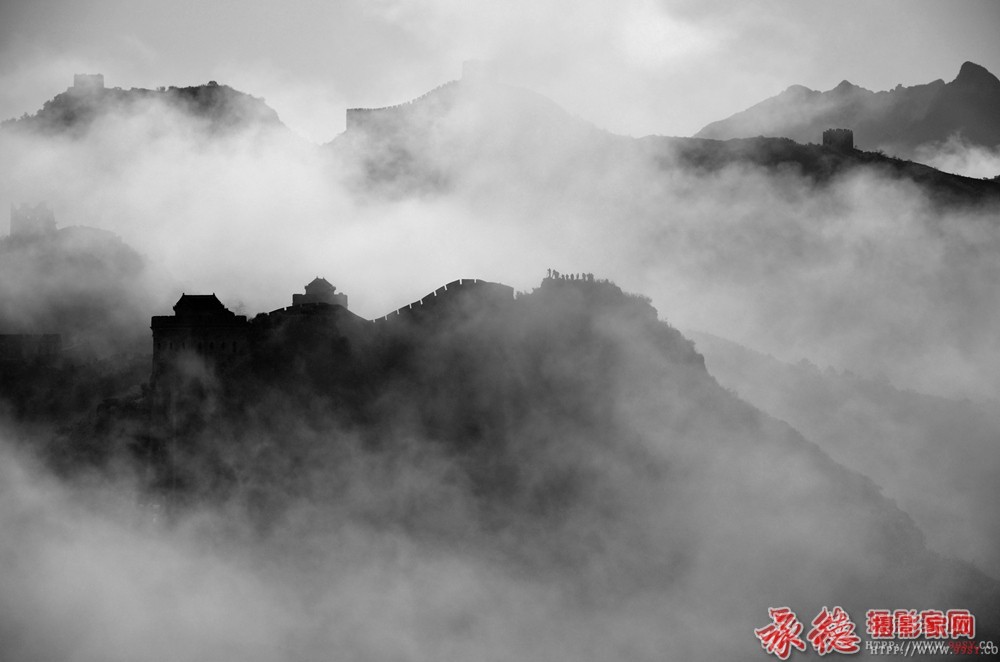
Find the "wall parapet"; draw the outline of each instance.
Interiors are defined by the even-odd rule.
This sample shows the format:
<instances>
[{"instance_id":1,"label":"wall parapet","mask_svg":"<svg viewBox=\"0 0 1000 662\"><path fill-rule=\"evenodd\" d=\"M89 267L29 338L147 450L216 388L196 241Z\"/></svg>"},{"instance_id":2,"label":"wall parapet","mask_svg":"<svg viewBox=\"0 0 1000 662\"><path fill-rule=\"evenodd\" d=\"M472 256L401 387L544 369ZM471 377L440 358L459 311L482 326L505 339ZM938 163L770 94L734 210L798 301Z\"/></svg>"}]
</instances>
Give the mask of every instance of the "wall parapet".
<instances>
[{"instance_id":1,"label":"wall parapet","mask_svg":"<svg viewBox=\"0 0 1000 662\"><path fill-rule=\"evenodd\" d=\"M411 110L427 99L453 87L458 85L459 81L449 81L411 100L402 103L389 106L370 108L366 107L350 108L346 110L346 130L359 129L363 127L371 117L386 117L402 111Z\"/></svg>"},{"instance_id":2,"label":"wall parapet","mask_svg":"<svg viewBox=\"0 0 1000 662\"><path fill-rule=\"evenodd\" d=\"M460 279L450 282L419 299L405 306L399 308L383 316L372 319L373 323L387 322L406 314L434 304L439 298L443 299L460 292L467 292L475 290L488 291L492 294L513 300L514 296L514 291L512 287L500 283L472 278L474 279Z\"/></svg>"}]
</instances>

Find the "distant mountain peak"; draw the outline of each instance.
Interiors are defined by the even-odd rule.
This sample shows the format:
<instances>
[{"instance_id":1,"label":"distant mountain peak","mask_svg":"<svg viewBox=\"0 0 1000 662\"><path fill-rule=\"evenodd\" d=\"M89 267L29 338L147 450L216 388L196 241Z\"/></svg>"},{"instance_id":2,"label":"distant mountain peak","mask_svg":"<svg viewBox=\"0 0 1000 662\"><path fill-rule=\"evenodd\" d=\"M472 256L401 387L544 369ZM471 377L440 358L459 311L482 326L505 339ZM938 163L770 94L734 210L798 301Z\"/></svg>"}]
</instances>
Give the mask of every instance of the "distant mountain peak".
<instances>
[{"instance_id":1,"label":"distant mountain peak","mask_svg":"<svg viewBox=\"0 0 1000 662\"><path fill-rule=\"evenodd\" d=\"M952 83L960 86L977 87L1000 87L1000 80L985 68L970 61L967 61L962 64L958 75Z\"/></svg>"},{"instance_id":2,"label":"distant mountain peak","mask_svg":"<svg viewBox=\"0 0 1000 662\"><path fill-rule=\"evenodd\" d=\"M835 88L822 92L807 92L804 86L792 86L780 95L762 101L725 119L707 124L695 137L721 140L759 136L785 137L804 144L816 141L823 131L832 127L852 128L855 133L856 143L867 149L879 149L903 158L915 158L921 146L941 144L958 134L968 143L993 149L1000 143L1000 80L979 64L964 62L955 81L947 84L940 80L908 87L898 85L890 92L873 92L843 79Z\"/></svg>"},{"instance_id":3,"label":"distant mountain peak","mask_svg":"<svg viewBox=\"0 0 1000 662\"><path fill-rule=\"evenodd\" d=\"M817 92L805 86L797 84L793 84L786 89L781 95L787 95L803 97L817 93Z\"/></svg>"}]
</instances>

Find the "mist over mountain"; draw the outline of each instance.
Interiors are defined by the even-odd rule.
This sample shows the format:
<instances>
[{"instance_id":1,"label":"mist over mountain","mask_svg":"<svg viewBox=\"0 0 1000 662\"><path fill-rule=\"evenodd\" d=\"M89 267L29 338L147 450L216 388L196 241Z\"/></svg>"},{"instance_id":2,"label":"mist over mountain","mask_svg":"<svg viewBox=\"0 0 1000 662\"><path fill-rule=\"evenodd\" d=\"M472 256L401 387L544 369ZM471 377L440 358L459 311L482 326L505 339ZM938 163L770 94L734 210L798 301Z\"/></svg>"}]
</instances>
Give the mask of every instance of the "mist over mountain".
<instances>
[{"instance_id":1,"label":"mist over mountain","mask_svg":"<svg viewBox=\"0 0 1000 662\"><path fill-rule=\"evenodd\" d=\"M493 278L527 288L524 274L561 260L584 269L604 268L669 308L687 327L738 329L738 340L766 351L797 348L816 361L879 372L922 391L970 394L998 391L993 366L1000 363L989 333L992 304L994 211L1000 183L960 177L874 153L837 150L780 139L714 140L652 137L637 140L608 133L577 119L542 97L480 75L447 84L410 103L386 109L350 109L347 132L323 148L284 139L281 132L204 134L202 119L157 105L127 117L112 115L75 137L0 130L0 141L9 158L0 196L12 202L47 200L83 224L111 229L160 265L182 289L214 291L261 310L295 285L286 265L302 262L310 272L326 273L335 246L351 291L360 293L368 316L398 305L460 272L484 265ZM416 255L423 255L421 281L414 284L404 265ZM168 306L174 290L164 286L157 291L159 309Z\"/></svg>"},{"instance_id":2,"label":"mist over mountain","mask_svg":"<svg viewBox=\"0 0 1000 662\"><path fill-rule=\"evenodd\" d=\"M675 163L679 166L712 172L737 164L760 167L777 176L793 172L802 176L806 183L822 186L830 185L840 178L857 174L915 184L937 205L954 207L997 204L1000 200L1000 180L987 180L947 173L923 164L886 156L881 153L856 150L838 150L812 144L801 144L787 138L754 138L719 140L647 137L642 140L652 154L660 154L664 164Z\"/></svg>"},{"instance_id":3,"label":"mist over mountain","mask_svg":"<svg viewBox=\"0 0 1000 662\"><path fill-rule=\"evenodd\" d=\"M690 332L712 375L746 401L793 426L839 462L874 479L899 507L914 517L932 549L970 561L994 576L1000 575L1000 523L992 516L993 506L1000 498L994 477L999 463L995 433L1000 426L994 403L936 397L892 387L890 383L832 369L822 369L805 360L791 364L709 334Z\"/></svg>"},{"instance_id":4,"label":"mist over mountain","mask_svg":"<svg viewBox=\"0 0 1000 662\"><path fill-rule=\"evenodd\" d=\"M347 109L347 130L328 145L333 152L358 169L359 185L393 191L448 191L459 185L463 176L483 165L513 170L543 186L604 155L608 149L621 148L631 141L605 132L576 117L542 95L502 83L483 74L468 73L461 80L451 81L414 100L395 106L373 109L363 108Z\"/></svg>"},{"instance_id":5,"label":"mist over mountain","mask_svg":"<svg viewBox=\"0 0 1000 662\"><path fill-rule=\"evenodd\" d=\"M38 333L61 334L65 350L81 356L99 356L118 351L145 350L144 322L154 308L148 300L152 275L146 260L118 236L105 230L82 226L57 227L53 213L40 205L33 209L27 206L12 210L11 234L0 238L0 327L3 333ZM48 225L37 219L48 215ZM29 217L27 223L19 217Z\"/></svg>"},{"instance_id":6,"label":"mist over mountain","mask_svg":"<svg viewBox=\"0 0 1000 662\"><path fill-rule=\"evenodd\" d=\"M106 399L130 390L139 391L148 374L148 320L156 305L157 282L165 280L157 267L111 232L86 226L58 227L54 212L41 204L12 207L10 234L0 238L0 410L4 411L5 426L51 429L68 424Z\"/></svg>"},{"instance_id":7,"label":"mist over mountain","mask_svg":"<svg viewBox=\"0 0 1000 662\"><path fill-rule=\"evenodd\" d=\"M845 80L831 90L821 92L799 85L793 85L780 94L725 119L710 123L698 132L695 137L716 139L749 138L759 136L790 138L801 143L817 142L823 130L836 127L853 129L857 145L866 150L879 149L905 159L926 160L934 146L943 147L951 140L959 140L967 146L996 150L1000 142L1000 79L979 65L966 61L953 81L946 83L941 80L909 87L899 85L892 90L875 92L856 86Z\"/></svg>"},{"instance_id":8,"label":"mist over mountain","mask_svg":"<svg viewBox=\"0 0 1000 662\"><path fill-rule=\"evenodd\" d=\"M716 170L746 162L773 170L793 168L820 185L857 168L873 168L891 177L916 182L938 201L955 205L1000 200L1000 183L946 174L915 163L885 157L882 153L838 152L810 146L835 117L825 115L787 135L802 144L763 138L733 143L714 139L782 134L778 132L702 131L694 139L650 137L639 140L613 135L576 117L539 94L500 82L486 71L470 66L462 79L448 82L414 100L384 108L348 108L346 131L325 147L348 169L348 182L362 190L372 187L381 194L405 195L463 188L467 175L502 166L504 177L530 178L532 187L559 186L566 178L606 178L602 164L640 163L656 170L685 169ZM241 134L261 136L267 141L297 141L263 100L214 82L202 86L149 89L104 88L102 75L79 75L73 87L46 102L37 113L3 123L7 131L82 138L93 129L106 140L138 140L136 148L153 147L180 123L208 137L225 140ZM991 111L979 113L992 118L992 74L967 62L963 74L950 85L981 102ZM144 127L138 119L162 114L172 119ZM991 124L976 115L965 119L977 128ZM896 120L881 120L899 130ZM954 131L944 136L970 137ZM994 143L972 140L987 147Z\"/></svg>"},{"instance_id":9,"label":"mist over mountain","mask_svg":"<svg viewBox=\"0 0 1000 662\"><path fill-rule=\"evenodd\" d=\"M147 503L170 504L163 514L176 524L155 544L162 558L210 543L199 563L220 564L234 585L197 585L184 560L155 570L131 551L145 540L112 518L103 539L68 535L123 573L110 586L94 587L87 625L117 632L113 659L127 659L155 629L177 639L184 658L208 646L243 652L237 633L253 622L262 647L244 652L251 659L308 659L331 647L458 659L490 646L500 660L541 653L584 659L661 659L664 654L703 659L744 655L748 635L767 618L759 604L792 604L805 614L832 602L860 615L870 604L963 604L979 615L981 636L991 636L1000 585L969 566L927 552L919 529L866 478L839 465L788 426L759 412L716 384L689 340L662 321L646 300L586 276L555 277L517 298L504 288L455 284L379 322L355 320L339 307L311 309L319 334L302 343L306 320L290 318L267 333L276 345L261 345L243 363L220 364L207 352L201 365L178 363L181 390L169 417L146 428L142 408L105 407L47 449L65 476L130 476ZM63 624L76 612L59 607L63 591L40 595L16 579L0 603L6 623L23 633L4 649L16 658L80 651L80 640ZM131 574L146 571L185 590L173 599L144 601L140 620L113 621L105 597L137 595ZM20 542L41 536L37 523L23 519L7 544L26 576L62 574L45 553L29 558ZM177 621L183 610L207 598L211 609L232 610L236 631ZM358 602L375 584L391 583L412 597L402 604ZM45 616L30 623L7 596L27 593ZM239 608L242 580L258 566L251 612ZM348 610L359 610L366 627L356 631L340 621ZM273 609L286 610L291 619L258 620ZM58 511L40 494L40 507L58 520ZM383 642L389 626L402 642ZM24 508L19 496L7 508Z\"/></svg>"},{"instance_id":10,"label":"mist over mountain","mask_svg":"<svg viewBox=\"0 0 1000 662\"><path fill-rule=\"evenodd\" d=\"M815 183L824 185L855 170L875 170L877 175L915 182L939 202L958 204L1000 201L1000 181L990 182L940 172L932 168L874 153L825 149L812 145L830 125L822 119L794 134L797 141L762 138L739 141L702 140L723 137L706 131L692 139L651 136L639 140L611 134L574 117L540 95L502 83L482 74L474 74L452 81L412 101L385 108L347 109L347 131L330 144L333 150L358 170L358 183L380 191L412 192L449 191L478 166L510 168L504 176L531 179L535 186L558 185L567 178L607 178L600 165L642 164L654 171L691 170L716 171L746 163L773 171L795 169ZM736 134L725 138L751 137Z\"/></svg>"},{"instance_id":11,"label":"mist over mountain","mask_svg":"<svg viewBox=\"0 0 1000 662\"><path fill-rule=\"evenodd\" d=\"M817 359L834 348L853 348L829 360L837 366L878 371L921 391L951 394L952 359L994 350L987 330L977 322L938 334L938 330L992 314L993 304L966 308L966 302L983 301L990 263L1000 182L948 174L924 165L871 152L797 143L785 137L719 140L651 136L637 140L599 131L525 92L488 79L462 79L409 103L382 109L348 110L348 130L330 146L344 165L352 189L397 199L419 196L462 202L476 215L496 216L499 227L529 219L551 247L580 232L611 246L651 293L669 296L681 308L732 312L728 325L754 337L742 340L763 349L801 347L804 354ZM810 142L819 140L823 129L818 127ZM978 369L960 369L967 376ZM569 241L576 248L587 242Z\"/></svg>"},{"instance_id":12,"label":"mist over mountain","mask_svg":"<svg viewBox=\"0 0 1000 662\"><path fill-rule=\"evenodd\" d=\"M0 641L13 658L133 660L149 650L170 650L174 658L315 659L333 652L364 659L595 659L719 659L760 654L751 631L767 623L767 607L791 604L803 620L836 603L849 610L861 629L868 608L970 608L979 617L977 637L991 637L1000 599L981 557L938 544L943 531L988 550L993 490L978 476L972 497L956 489L957 469L940 485L941 504L922 502L871 455L905 452L904 434L935 459L949 425L966 441L948 446L953 468L993 458L994 420L952 403L964 396L986 402L1000 394L998 213L993 183L954 176L873 153L843 151L781 139L718 140L615 136L590 125L536 94L478 77L463 77L398 108L348 111L347 132L325 147L286 139L264 113L229 132L165 92L61 130L61 119L0 129L0 202L48 201L59 217L115 234L132 250L109 250L103 238L71 260L12 252L5 294L14 310L31 305L38 278L52 277L57 292L103 292L93 306L95 334L118 344L119 312L150 311L134 324L146 347L138 360L18 364L13 398L4 396L0 522L4 527ZM948 400L934 415L910 417L908 432L887 400L877 400L871 426L840 419L837 398L815 395L793 430L780 387L770 400L725 390L738 384L712 369L720 348L696 350L677 328L701 328L790 361L802 357L907 391L903 409ZM351 295L351 305L279 307L312 276L326 275ZM150 328L184 329L183 312L225 322L201 337L150 338ZM590 276L534 278L553 264L606 274L638 296ZM45 335L44 320L58 318L60 299L47 298L22 330ZM910 475L935 471L911 456ZM965 507L969 518L934 527ZM868 397L861 386L846 401Z\"/></svg>"},{"instance_id":13,"label":"mist over mountain","mask_svg":"<svg viewBox=\"0 0 1000 662\"><path fill-rule=\"evenodd\" d=\"M203 85L184 87L161 87L155 90L139 88L105 88L103 74L76 75L73 86L49 100L33 116L26 113L21 118L8 120L3 123L4 130L25 131L53 135L64 134L79 136L85 133L97 122L126 122L127 118L155 110L179 113L192 119L197 127L208 134L229 133L248 131L287 130L278 117L277 113L262 100L213 81Z\"/></svg>"}]
</instances>

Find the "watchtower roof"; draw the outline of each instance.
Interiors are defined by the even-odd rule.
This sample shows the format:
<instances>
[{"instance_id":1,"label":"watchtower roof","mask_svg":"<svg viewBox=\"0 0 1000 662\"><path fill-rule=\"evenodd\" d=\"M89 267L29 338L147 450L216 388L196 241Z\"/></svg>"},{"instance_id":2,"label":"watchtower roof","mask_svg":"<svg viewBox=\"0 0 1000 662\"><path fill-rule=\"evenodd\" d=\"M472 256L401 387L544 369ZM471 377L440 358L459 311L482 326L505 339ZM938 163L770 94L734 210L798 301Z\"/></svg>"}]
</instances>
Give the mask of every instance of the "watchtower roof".
<instances>
[{"instance_id":1,"label":"watchtower roof","mask_svg":"<svg viewBox=\"0 0 1000 662\"><path fill-rule=\"evenodd\" d=\"M191 295L183 294L173 308L176 315L189 314L201 314L227 312L227 310L214 293L209 295Z\"/></svg>"},{"instance_id":2,"label":"watchtower roof","mask_svg":"<svg viewBox=\"0 0 1000 662\"><path fill-rule=\"evenodd\" d=\"M305 292L309 294L325 292L332 292L336 290L336 287L331 284L325 279L317 276L315 279L305 286Z\"/></svg>"}]
</instances>

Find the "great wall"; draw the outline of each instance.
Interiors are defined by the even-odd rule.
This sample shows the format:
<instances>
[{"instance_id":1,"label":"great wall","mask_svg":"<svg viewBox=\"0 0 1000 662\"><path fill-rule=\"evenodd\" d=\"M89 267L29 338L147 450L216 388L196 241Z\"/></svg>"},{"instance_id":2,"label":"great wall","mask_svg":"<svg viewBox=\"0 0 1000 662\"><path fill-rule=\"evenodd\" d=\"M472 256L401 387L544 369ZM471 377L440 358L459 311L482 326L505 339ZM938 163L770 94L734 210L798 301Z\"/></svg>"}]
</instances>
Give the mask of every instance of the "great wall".
<instances>
[{"instance_id":1,"label":"great wall","mask_svg":"<svg viewBox=\"0 0 1000 662\"><path fill-rule=\"evenodd\" d=\"M439 288L418 300L380 317L370 320L374 323L390 321L402 315L416 311L426 306L429 308L445 298L450 294L453 295L460 291L465 292L476 291L496 300L507 299L513 299L514 291L512 287L498 283L476 279L458 279Z\"/></svg>"},{"instance_id":2,"label":"great wall","mask_svg":"<svg viewBox=\"0 0 1000 662\"><path fill-rule=\"evenodd\" d=\"M273 376L296 365L311 365L324 374L326 379L347 378L365 358L377 355L386 344L397 343L423 324L448 319L452 312L462 310L466 303L497 311L515 300L513 287L474 278L453 280L414 302L368 321L347 309L347 296L319 276L306 286L306 295L294 294L292 305L248 318L231 312L214 294L197 295L183 294L173 308L175 315L151 317L153 356L149 384L153 417L161 421L173 420L174 414L184 408L183 402L198 390L191 387L192 374L223 376L258 371Z\"/></svg>"},{"instance_id":3,"label":"great wall","mask_svg":"<svg viewBox=\"0 0 1000 662\"><path fill-rule=\"evenodd\" d=\"M460 81L450 81L439 86L414 99L396 105L374 108L351 108L346 110L346 128L348 132L361 130L368 127L373 120L378 121L384 118L391 117L395 119L399 113L412 110L421 105L426 101L439 95L449 93L457 89Z\"/></svg>"},{"instance_id":4,"label":"great wall","mask_svg":"<svg viewBox=\"0 0 1000 662\"><path fill-rule=\"evenodd\" d=\"M422 109L431 101L447 102L460 91L462 85L471 86L497 82L498 78L495 66L491 63L473 60L463 62L461 79L444 83L417 97L405 102L389 106L372 108L361 107L346 109L346 129L348 134L375 128L383 128L386 121L402 121L406 116L419 108Z\"/></svg>"}]
</instances>

